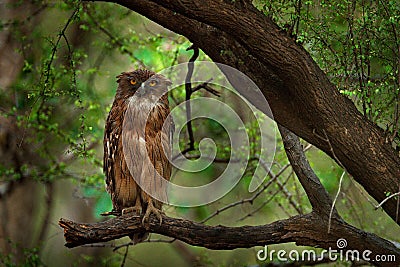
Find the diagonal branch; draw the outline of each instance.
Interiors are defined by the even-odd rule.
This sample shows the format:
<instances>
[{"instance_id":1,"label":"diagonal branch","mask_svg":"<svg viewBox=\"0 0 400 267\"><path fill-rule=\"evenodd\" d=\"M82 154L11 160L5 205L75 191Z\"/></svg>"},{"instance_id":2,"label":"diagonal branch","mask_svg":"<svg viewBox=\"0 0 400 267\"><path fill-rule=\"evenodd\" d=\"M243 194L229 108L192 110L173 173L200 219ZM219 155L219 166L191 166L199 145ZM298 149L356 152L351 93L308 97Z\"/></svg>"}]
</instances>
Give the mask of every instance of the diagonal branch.
<instances>
[{"instance_id":1,"label":"diagonal branch","mask_svg":"<svg viewBox=\"0 0 400 267\"><path fill-rule=\"evenodd\" d=\"M296 135L281 125L277 125L281 134L286 153L292 167L304 189L311 204L314 211L315 211L320 215L326 217L330 217L329 215L332 205L332 201L329 195L312 169L305 155L299 139ZM338 218L339 216L335 208L333 209L332 216Z\"/></svg>"}]
</instances>

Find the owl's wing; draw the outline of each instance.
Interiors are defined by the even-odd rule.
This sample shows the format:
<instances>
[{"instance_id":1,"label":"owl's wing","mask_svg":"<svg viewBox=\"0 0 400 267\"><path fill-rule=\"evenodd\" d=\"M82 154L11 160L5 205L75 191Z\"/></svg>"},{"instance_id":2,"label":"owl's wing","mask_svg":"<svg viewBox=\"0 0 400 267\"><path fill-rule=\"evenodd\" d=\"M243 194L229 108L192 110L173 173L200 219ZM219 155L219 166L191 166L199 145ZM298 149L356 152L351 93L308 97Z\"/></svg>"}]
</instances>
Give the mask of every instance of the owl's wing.
<instances>
[{"instance_id":1,"label":"owl's wing","mask_svg":"<svg viewBox=\"0 0 400 267\"><path fill-rule=\"evenodd\" d=\"M114 103L107 118L105 129L103 144L104 148L103 166L103 170L106 176L106 186L107 192L113 197L115 193L116 179L115 169L117 162L121 160L119 150L121 150L121 142L122 122L125 109L116 103Z\"/></svg>"},{"instance_id":2,"label":"owl's wing","mask_svg":"<svg viewBox=\"0 0 400 267\"><path fill-rule=\"evenodd\" d=\"M172 161L172 155L173 139L173 135L175 131L175 124L173 119L172 116L169 116L168 119L169 120L167 124L168 129L166 129L166 131L168 134L168 142L169 146L165 152L167 154L168 158L167 160ZM165 173L163 176L165 179L169 181L171 176L172 168L172 163L170 162L166 162L166 164L167 168ZM168 114L170 112L168 107Z\"/></svg>"},{"instance_id":3,"label":"owl's wing","mask_svg":"<svg viewBox=\"0 0 400 267\"><path fill-rule=\"evenodd\" d=\"M168 181L170 180L172 165L170 161L171 159L172 147L173 139L173 135L175 128L174 122L171 116L167 116L171 113L167 104L166 104L161 107L160 106L157 112L160 114L156 117L161 117L165 119L163 127L156 131L154 139L147 138L149 144L152 150L148 150L153 152L150 156L151 160L156 167L159 174ZM161 163L160 167L157 163Z\"/></svg>"},{"instance_id":4,"label":"owl's wing","mask_svg":"<svg viewBox=\"0 0 400 267\"><path fill-rule=\"evenodd\" d=\"M173 138L175 137L173 137L175 130L175 124L173 119L172 116L169 116L169 121L170 119L169 126L170 126L169 131L169 140L171 153L170 153L169 157L170 155L170 160L172 160L172 156L171 152L172 153L173 143Z\"/></svg>"},{"instance_id":5,"label":"owl's wing","mask_svg":"<svg viewBox=\"0 0 400 267\"><path fill-rule=\"evenodd\" d=\"M104 149L103 164L103 170L106 176L106 186L107 192L111 193L113 190L113 182L114 176L113 169L113 162L112 155L115 154L115 147L113 143L113 136L114 136L112 127L113 123L111 119L112 115L112 110L111 110L107 118L104 135L103 144Z\"/></svg>"},{"instance_id":6,"label":"owl's wing","mask_svg":"<svg viewBox=\"0 0 400 267\"><path fill-rule=\"evenodd\" d=\"M167 117L169 113L168 105L164 104L165 105L159 105L150 112L146 125L145 136L145 147L137 147L135 155L136 158L140 157L140 161L142 164L141 174L139 177L142 188L147 194L142 195L143 199L152 199L158 209L161 207L161 202L167 202L167 187L171 174L172 166L170 162L172 131L173 124L171 119ZM147 204L149 200L144 200Z\"/></svg>"}]
</instances>

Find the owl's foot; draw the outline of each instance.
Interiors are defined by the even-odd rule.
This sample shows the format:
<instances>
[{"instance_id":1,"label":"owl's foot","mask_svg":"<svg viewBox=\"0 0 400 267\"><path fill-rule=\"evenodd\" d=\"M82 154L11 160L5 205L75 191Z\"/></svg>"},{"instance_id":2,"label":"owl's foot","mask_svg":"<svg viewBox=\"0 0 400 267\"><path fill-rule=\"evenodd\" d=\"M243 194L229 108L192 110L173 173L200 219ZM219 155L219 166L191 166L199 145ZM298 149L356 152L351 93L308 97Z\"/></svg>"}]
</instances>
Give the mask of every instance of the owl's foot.
<instances>
[{"instance_id":1,"label":"owl's foot","mask_svg":"<svg viewBox=\"0 0 400 267\"><path fill-rule=\"evenodd\" d=\"M147 222L148 224L150 214L153 213L155 215L156 215L160 222L160 226L162 223L162 216L164 213L159 209L155 208L152 202L152 200L150 200L147 207L146 212L142 220L142 224L145 225Z\"/></svg>"},{"instance_id":2,"label":"owl's foot","mask_svg":"<svg viewBox=\"0 0 400 267\"><path fill-rule=\"evenodd\" d=\"M122 215L128 214L130 213L134 213L136 215L140 215L142 212L142 207L137 205L136 206L125 208L122 210Z\"/></svg>"}]
</instances>

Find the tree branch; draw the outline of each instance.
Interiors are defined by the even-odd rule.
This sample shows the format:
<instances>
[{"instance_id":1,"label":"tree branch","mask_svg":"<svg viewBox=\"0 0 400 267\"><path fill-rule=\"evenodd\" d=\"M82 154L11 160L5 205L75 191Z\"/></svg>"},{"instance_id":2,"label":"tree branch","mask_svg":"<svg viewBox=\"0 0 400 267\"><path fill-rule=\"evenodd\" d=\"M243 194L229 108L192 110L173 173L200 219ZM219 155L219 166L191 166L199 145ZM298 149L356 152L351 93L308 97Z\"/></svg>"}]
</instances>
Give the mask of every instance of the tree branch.
<instances>
[{"instance_id":1,"label":"tree branch","mask_svg":"<svg viewBox=\"0 0 400 267\"><path fill-rule=\"evenodd\" d=\"M240 248L246 248L271 244L294 242L298 245L318 246L324 248L337 249L336 243L339 238L346 238L348 245L345 249L371 250L373 255L381 254L394 255L400 263L400 251L391 243L373 234L364 232L339 220L332 219L332 230L330 234L323 230L326 226L326 222L314 212L306 215L295 216L285 220L277 221L267 225L257 226L228 227L224 226L208 226L187 220L168 217L164 215L161 226L157 217L151 216L147 230L151 232L160 234L178 239L192 245L205 247L211 249L220 250ZM59 224L63 229L67 247L71 248L86 244L104 242L130 235L145 230L139 216L125 215L102 222L89 224L73 222L65 219L60 219Z\"/></svg>"},{"instance_id":2,"label":"tree branch","mask_svg":"<svg viewBox=\"0 0 400 267\"><path fill-rule=\"evenodd\" d=\"M199 49L197 46L193 45L186 49L187 50L193 50L193 54L188 63L188 69L187 74L185 80L185 103L186 111L187 129L189 141L189 147L183 152L182 153L183 155L188 152L194 150L194 144L195 142L193 132L191 113L191 108L190 101L192 93L193 93L191 81L194 69L194 63L197 58L198 58L199 54Z\"/></svg>"},{"instance_id":3,"label":"tree branch","mask_svg":"<svg viewBox=\"0 0 400 267\"><path fill-rule=\"evenodd\" d=\"M292 167L305 191L314 211L316 211L319 215L329 217L330 212L332 205L332 201L329 195L312 169L304 153L302 146L298 137L283 126L282 125L278 125L279 130L281 134L286 153ZM332 214L335 218L340 218L335 208Z\"/></svg>"}]
</instances>

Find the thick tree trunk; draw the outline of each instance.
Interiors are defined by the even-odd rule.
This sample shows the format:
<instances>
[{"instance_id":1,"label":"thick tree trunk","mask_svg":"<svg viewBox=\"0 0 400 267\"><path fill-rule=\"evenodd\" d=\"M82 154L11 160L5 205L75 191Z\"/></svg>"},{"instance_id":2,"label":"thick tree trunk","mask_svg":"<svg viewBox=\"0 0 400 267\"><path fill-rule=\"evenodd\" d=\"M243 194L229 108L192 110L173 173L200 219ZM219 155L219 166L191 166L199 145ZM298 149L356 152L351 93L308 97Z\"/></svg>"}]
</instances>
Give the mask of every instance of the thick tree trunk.
<instances>
[{"instance_id":1,"label":"thick tree trunk","mask_svg":"<svg viewBox=\"0 0 400 267\"><path fill-rule=\"evenodd\" d=\"M309 54L274 23L246 1L211 0L195 1L156 0L152 1L140 0L133 1L125 0L113 0L112 2L120 4L147 17L171 30L187 37L215 61L234 67L246 74L258 85L271 106L275 120L309 142L320 148L332 157L350 173L366 190L373 198L379 202L386 198L388 193L392 194L398 192L400 187L400 158L390 144L386 142L384 132L361 114L350 100L341 95L322 70L318 67ZM394 197L383 205L383 209L398 223L398 201ZM249 99L256 107L265 112L267 110L245 88L236 88L239 92ZM236 82L234 77L228 77L234 86Z\"/></svg>"}]
</instances>

